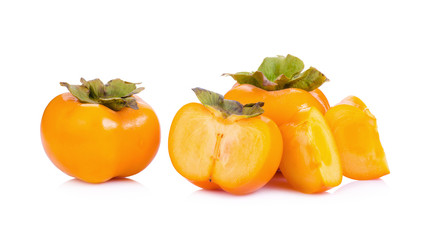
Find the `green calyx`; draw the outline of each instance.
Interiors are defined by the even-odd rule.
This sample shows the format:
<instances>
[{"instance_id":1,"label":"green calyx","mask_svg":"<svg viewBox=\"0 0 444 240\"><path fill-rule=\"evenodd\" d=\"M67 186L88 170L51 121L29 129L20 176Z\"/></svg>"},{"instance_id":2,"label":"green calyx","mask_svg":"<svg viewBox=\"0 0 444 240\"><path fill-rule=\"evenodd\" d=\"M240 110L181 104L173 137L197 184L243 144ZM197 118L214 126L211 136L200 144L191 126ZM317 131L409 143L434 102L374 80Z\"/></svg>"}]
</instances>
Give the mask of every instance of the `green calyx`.
<instances>
[{"instance_id":1,"label":"green calyx","mask_svg":"<svg viewBox=\"0 0 444 240\"><path fill-rule=\"evenodd\" d=\"M315 68L311 67L302 73L305 64L298 58L289 54L287 56L267 57L263 61L256 72L240 72L233 74L224 73L223 76L231 76L240 84L250 84L268 91L272 91L290 88L298 88L307 91L311 91L321 86L324 82L329 81L325 76Z\"/></svg>"},{"instance_id":2,"label":"green calyx","mask_svg":"<svg viewBox=\"0 0 444 240\"><path fill-rule=\"evenodd\" d=\"M68 88L69 92L77 98L80 102L85 103L100 104L105 106L115 111L119 111L125 107L128 107L137 110L138 108L137 101L132 95L139 93L144 89L143 87L137 88L136 85L138 83L132 83L124 81L120 79L114 79L105 84L99 79L87 81L81 77L80 82L83 84L79 85L71 85L65 82L61 82L60 85Z\"/></svg>"},{"instance_id":3,"label":"green calyx","mask_svg":"<svg viewBox=\"0 0 444 240\"><path fill-rule=\"evenodd\" d=\"M234 120L253 117L261 115L264 111L262 107L264 104L263 102L253 103L243 105L237 101L224 99L222 95L211 91L200 88L194 88L192 89L199 100L205 107L209 108L212 112L216 113L224 118L226 118Z\"/></svg>"}]
</instances>

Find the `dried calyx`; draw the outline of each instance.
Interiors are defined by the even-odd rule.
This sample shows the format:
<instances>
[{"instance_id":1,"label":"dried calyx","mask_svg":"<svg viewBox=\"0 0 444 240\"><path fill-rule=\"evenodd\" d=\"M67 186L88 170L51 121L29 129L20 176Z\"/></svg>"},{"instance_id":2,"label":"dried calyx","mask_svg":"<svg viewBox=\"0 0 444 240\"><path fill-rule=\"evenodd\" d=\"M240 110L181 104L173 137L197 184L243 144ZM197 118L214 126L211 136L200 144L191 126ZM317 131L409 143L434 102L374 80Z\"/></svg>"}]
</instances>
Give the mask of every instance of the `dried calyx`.
<instances>
[{"instance_id":1,"label":"dried calyx","mask_svg":"<svg viewBox=\"0 0 444 240\"><path fill-rule=\"evenodd\" d=\"M140 92L145 89L143 87L137 88L136 85L138 83L132 83L124 81L120 79L114 79L105 84L99 79L87 81L81 77L81 85L71 85L65 82L61 82L60 85L68 88L69 92L77 98L80 102L85 103L101 104L115 111L119 111L125 107L128 107L137 110L138 108L137 101L132 95L136 94Z\"/></svg>"},{"instance_id":2,"label":"dried calyx","mask_svg":"<svg viewBox=\"0 0 444 240\"><path fill-rule=\"evenodd\" d=\"M262 114L264 111L261 107L265 105L263 102L253 103L243 105L237 101L224 99L222 95L211 91L200 88L192 88L201 103L215 114L224 118L235 120L254 117Z\"/></svg>"},{"instance_id":3,"label":"dried calyx","mask_svg":"<svg viewBox=\"0 0 444 240\"><path fill-rule=\"evenodd\" d=\"M289 88L298 88L307 91L311 91L321 86L324 82L329 81L325 76L315 68L311 67L302 73L305 64L298 58L291 55L286 56L268 57L264 59L257 71L253 72L240 72L233 74L226 73L222 76L231 76L240 84L250 84L269 91L279 90Z\"/></svg>"}]
</instances>

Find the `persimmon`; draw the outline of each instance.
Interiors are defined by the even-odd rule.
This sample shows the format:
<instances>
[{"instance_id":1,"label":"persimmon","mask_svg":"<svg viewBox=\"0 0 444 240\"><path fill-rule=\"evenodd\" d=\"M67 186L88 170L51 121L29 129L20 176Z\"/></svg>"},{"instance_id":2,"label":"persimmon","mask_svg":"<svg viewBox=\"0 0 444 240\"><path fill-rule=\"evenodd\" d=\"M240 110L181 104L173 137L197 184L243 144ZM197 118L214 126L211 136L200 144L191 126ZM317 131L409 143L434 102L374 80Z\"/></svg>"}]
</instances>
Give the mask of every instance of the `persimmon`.
<instances>
[{"instance_id":1,"label":"persimmon","mask_svg":"<svg viewBox=\"0 0 444 240\"><path fill-rule=\"evenodd\" d=\"M156 154L160 143L160 128L157 116L151 107L140 98L134 95L144 88L136 88L135 84L116 79L110 81L105 85L98 79L87 81L81 79L82 85L70 85L66 83L60 83L68 88L69 92L58 95L49 103L44 112L41 123L41 137L44 148L49 158L60 170L69 175L84 181L92 183L100 183L116 177L125 177L133 175L143 170L152 160Z\"/></svg>"},{"instance_id":2,"label":"persimmon","mask_svg":"<svg viewBox=\"0 0 444 240\"><path fill-rule=\"evenodd\" d=\"M202 188L209 189L220 188L232 194L247 194L255 191L267 183L273 176L278 168L282 153L282 138L278 127L273 121L262 115L263 111L261 107L264 103L241 105L238 101L224 100L223 96L200 88L193 89L201 103L190 103L183 106L174 117L170 130L168 144L169 154L174 168L184 177L194 184Z\"/></svg>"},{"instance_id":3,"label":"persimmon","mask_svg":"<svg viewBox=\"0 0 444 240\"><path fill-rule=\"evenodd\" d=\"M304 66L303 62L298 58L288 54L286 57L281 56L265 58L256 72L241 72L233 74L222 74L225 76L230 76L234 78L239 85L236 85L225 94L225 98L238 101L244 104L252 102L265 102L264 111L264 115L272 119L278 126L285 123L289 122L294 115L302 109L310 107L316 107L323 115L329 108L329 104L326 97L318 87L328 80L324 75L316 69L312 67L303 72Z\"/></svg>"},{"instance_id":4,"label":"persimmon","mask_svg":"<svg viewBox=\"0 0 444 240\"><path fill-rule=\"evenodd\" d=\"M342 179L340 164L337 159L337 152L334 140L322 115L330 108L327 98L318 87L328 80L325 75L312 67L304 71L304 64L300 59L291 55L281 56L265 58L256 72L241 72L233 74L224 74L224 76L230 76L237 80L237 84L225 94L225 98L235 100L243 103L256 102L260 101L265 103L263 114L273 120L279 127L283 137L284 149L280 168L283 174L294 188L305 193L311 193L324 191L339 184ZM329 164L323 164L329 167L320 167L324 157ZM317 109L308 111L306 109Z\"/></svg>"},{"instance_id":5,"label":"persimmon","mask_svg":"<svg viewBox=\"0 0 444 240\"><path fill-rule=\"evenodd\" d=\"M377 127L376 118L369 110L362 100L354 96L349 96L343 100L337 105L333 107L326 113L325 117L331 129L337 144L342 164L344 176L358 180L366 180L379 178L390 173L383 148L381 144Z\"/></svg>"},{"instance_id":6,"label":"persimmon","mask_svg":"<svg viewBox=\"0 0 444 240\"><path fill-rule=\"evenodd\" d=\"M312 96L313 96L320 102L323 107L324 108L320 111L324 114L330 109L330 105L328 100L327 98L322 91L318 88L315 89L309 92Z\"/></svg>"},{"instance_id":7,"label":"persimmon","mask_svg":"<svg viewBox=\"0 0 444 240\"><path fill-rule=\"evenodd\" d=\"M304 109L298 112L290 122L282 124L280 128L283 139L283 154L280 166L280 170L289 183L296 189L305 193L316 193L325 191L340 184L342 180L342 176L341 165L338 150L332 134L321 112L317 108L313 108Z\"/></svg>"}]
</instances>

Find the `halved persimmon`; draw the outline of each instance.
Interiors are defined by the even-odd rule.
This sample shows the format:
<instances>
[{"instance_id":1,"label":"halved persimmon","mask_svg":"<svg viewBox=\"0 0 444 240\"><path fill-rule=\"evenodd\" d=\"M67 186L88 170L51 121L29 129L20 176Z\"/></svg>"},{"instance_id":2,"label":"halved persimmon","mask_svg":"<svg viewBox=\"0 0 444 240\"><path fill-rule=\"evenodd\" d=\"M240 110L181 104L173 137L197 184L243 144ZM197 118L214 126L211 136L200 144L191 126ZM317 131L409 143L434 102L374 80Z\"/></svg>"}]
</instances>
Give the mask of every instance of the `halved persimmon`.
<instances>
[{"instance_id":1,"label":"halved persimmon","mask_svg":"<svg viewBox=\"0 0 444 240\"><path fill-rule=\"evenodd\" d=\"M224 100L223 96L203 89L195 88L195 92L202 104L196 103L188 103L178 111L171 125L168 144L170 157L173 165L178 172L191 182L200 187L208 189L214 189L219 187L228 192L235 194L245 194L253 192L263 186L272 178L278 167L282 153L282 139L279 129L273 121L261 115L264 111L261 107L262 103L251 104L243 106L238 102L229 100Z\"/></svg>"},{"instance_id":2,"label":"halved persimmon","mask_svg":"<svg viewBox=\"0 0 444 240\"><path fill-rule=\"evenodd\" d=\"M381 144L377 127L376 120L362 100L354 96L349 96L328 111L325 116L328 123L336 140L340 155L343 169L344 176L358 180L366 180L378 178L390 173L383 148Z\"/></svg>"},{"instance_id":3,"label":"halved persimmon","mask_svg":"<svg viewBox=\"0 0 444 240\"><path fill-rule=\"evenodd\" d=\"M322 192L339 185L342 180L342 173L338 150L333 136L321 112L316 108L308 108L300 111L294 116L293 120L280 126L280 128L284 143L283 154L280 166L280 170L289 183L296 189L305 193L313 193Z\"/></svg>"}]
</instances>

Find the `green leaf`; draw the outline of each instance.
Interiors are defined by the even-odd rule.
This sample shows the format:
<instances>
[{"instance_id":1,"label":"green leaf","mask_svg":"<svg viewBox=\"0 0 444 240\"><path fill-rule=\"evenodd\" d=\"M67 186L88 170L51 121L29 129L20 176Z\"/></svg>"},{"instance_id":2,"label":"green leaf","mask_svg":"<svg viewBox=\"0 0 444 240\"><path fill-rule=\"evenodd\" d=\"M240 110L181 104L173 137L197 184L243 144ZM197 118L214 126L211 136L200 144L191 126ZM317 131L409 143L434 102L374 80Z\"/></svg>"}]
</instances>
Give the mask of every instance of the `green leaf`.
<instances>
[{"instance_id":1,"label":"green leaf","mask_svg":"<svg viewBox=\"0 0 444 240\"><path fill-rule=\"evenodd\" d=\"M247 115L252 117L260 115L263 113L264 113L264 109L262 107L264 106L264 102L259 102L252 104L254 103L247 104L243 106L242 115Z\"/></svg>"},{"instance_id":2,"label":"green leaf","mask_svg":"<svg viewBox=\"0 0 444 240\"><path fill-rule=\"evenodd\" d=\"M88 88L90 92L89 96L93 99L97 99L102 97L105 95L104 86L103 82L99 79L89 80L91 81L85 81L82 77L81 80L82 84Z\"/></svg>"},{"instance_id":3,"label":"green leaf","mask_svg":"<svg viewBox=\"0 0 444 240\"><path fill-rule=\"evenodd\" d=\"M124 108L125 107L129 107L133 109L138 110L139 109L135 98L133 97L130 97L126 98L102 98L97 100L98 103L104 105L109 108L115 111L118 111Z\"/></svg>"},{"instance_id":4,"label":"green leaf","mask_svg":"<svg viewBox=\"0 0 444 240\"><path fill-rule=\"evenodd\" d=\"M262 72L266 77L269 81L275 82L279 78L290 79L294 76L298 74L304 69L304 65L302 61L298 58L289 54L286 57L282 56L272 57L268 57L264 59L262 63L259 67L257 71Z\"/></svg>"},{"instance_id":5,"label":"green leaf","mask_svg":"<svg viewBox=\"0 0 444 240\"><path fill-rule=\"evenodd\" d=\"M103 98L97 100L97 103L101 104L115 111L117 111L124 108L127 105L125 100L121 98Z\"/></svg>"},{"instance_id":6,"label":"green leaf","mask_svg":"<svg viewBox=\"0 0 444 240\"><path fill-rule=\"evenodd\" d=\"M82 85L71 85L65 82L60 82L60 85L66 87L72 95L74 95L80 102L85 103L95 103L95 101L89 98L90 91L86 86Z\"/></svg>"},{"instance_id":7,"label":"green leaf","mask_svg":"<svg viewBox=\"0 0 444 240\"><path fill-rule=\"evenodd\" d=\"M145 89L144 87L140 87L138 88L137 88L130 93L123 97L128 97L139 93Z\"/></svg>"},{"instance_id":8,"label":"green leaf","mask_svg":"<svg viewBox=\"0 0 444 240\"><path fill-rule=\"evenodd\" d=\"M98 79L87 81L85 79L81 78L82 85L71 85L67 83L63 82L59 83L63 86L67 87L71 94L73 94L80 102L85 103L90 103L101 104L115 111L119 111L125 107L128 107L137 110L138 108L136 98L131 96L140 92L145 89L143 87L137 88L135 83L126 82L120 79L116 79L109 81L105 86L102 81Z\"/></svg>"},{"instance_id":9,"label":"green leaf","mask_svg":"<svg viewBox=\"0 0 444 240\"><path fill-rule=\"evenodd\" d=\"M200 88L192 88L199 100L204 106L212 108L221 113L221 115L225 118L235 115L238 116L234 119L250 118L251 117L257 116L263 113L265 111L261 107L263 106L263 102L243 106L242 104L237 101L224 99L222 95L211 91Z\"/></svg>"},{"instance_id":10,"label":"green leaf","mask_svg":"<svg viewBox=\"0 0 444 240\"><path fill-rule=\"evenodd\" d=\"M291 82L287 83L286 88L297 88L302 89L306 91L312 91L316 89L329 80L326 76L317 70L316 68L310 67L310 68L292 80Z\"/></svg>"},{"instance_id":11,"label":"green leaf","mask_svg":"<svg viewBox=\"0 0 444 240\"><path fill-rule=\"evenodd\" d=\"M137 103L136 98L132 97L128 97L123 99L127 100L126 101L126 103L125 107L127 107L131 108L135 110L138 110L139 109Z\"/></svg>"},{"instance_id":12,"label":"green leaf","mask_svg":"<svg viewBox=\"0 0 444 240\"><path fill-rule=\"evenodd\" d=\"M223 103L222 107L228 114L229 115L234 115L232 114L238 115L242 115L243 111L243 105L237 101L233 100L224 100Z\"/></svg>"},{"instance_id":13,"label":"green leaf","mask_svg":"<svg viewBox=\"0 0 444 240\"><path fill-rule=\"evenodd\" d=\"M230 74L226 73L221 76L230 76L234 79L240 84L250 84L263 89L268 90L275 90L279 84L269 81L262 72L257 71L252 73L242 72L234 74Z\"/></svg>"},{"instance_id":14,"label":"green leaf","mask_svg":"<svg viewBox=\"0 0 444 240\"><path fill-rule=\"evenodd\" d=\"M194 88L191 90L193 90L199 100L203 105L216 106L221 106L223 105L224 97L221 95L217 93L200 88Z\"/></svg>"},{"instance_id":15,"label":"green leaf","mask_svg":"<svg viewBox=\"0 0 444 240\"><path fill-rule=\"evenodd\" d=\"M289 54L287 56L267 57L263 61L256 72L240 72L233 74L224 73L223 76L230 76L240 84L250 84L265 90L270 91L278 90L288 88L299 88L307 91L311 91L319 87L328 80L322 73L312 67L302 73L301 73L304 68L304 63L298 58Z\"/></svg>"},{"instance_id":16,"label":"green leaf","mask_svg":"<svg viewBox=\"0 0 444 240\"><path fill-rule=\"evenodd\" d=\"M120 79L115 79L111 80L106 84L104 88L106 98L107 97L122 97L129 96L135 89L136 91L136 83L132 83L124 81Z\"/></svg>"}]
</instances>

